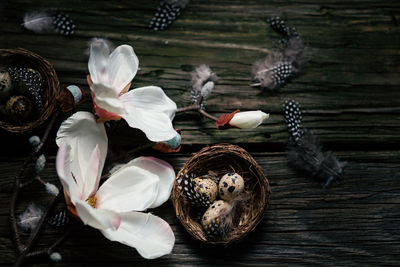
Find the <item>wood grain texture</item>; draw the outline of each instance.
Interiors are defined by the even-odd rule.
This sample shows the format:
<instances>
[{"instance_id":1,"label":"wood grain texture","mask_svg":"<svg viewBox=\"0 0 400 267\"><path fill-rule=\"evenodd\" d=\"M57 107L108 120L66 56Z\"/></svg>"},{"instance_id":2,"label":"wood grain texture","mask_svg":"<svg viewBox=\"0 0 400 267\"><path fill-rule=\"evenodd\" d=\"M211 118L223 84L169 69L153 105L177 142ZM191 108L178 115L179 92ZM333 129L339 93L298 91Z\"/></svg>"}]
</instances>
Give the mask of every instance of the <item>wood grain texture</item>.
<instances>
[{"instance_id":1,"label":"wood grain texture","mask_svg":"<svg viewBox=\"0 0 400 267\"><path fill-rule=\"evenodd\" d=\"M25 48L43 56L54 65L61 83L78 85L88 91L86 82L87 66L87 42L93 37L106 37L116 44L132 44L140 60L140 69L132 84L133 88L149 85L159 85L180 106L188 105L189 101L190 72L199 64L208 63L221 79L208 102L208 111L215 116L238 109L249 110L261 109L271 114L269 121L257 129L220 131L215 128L215 124L192 113L177 115L173 124L183 132L183 147L180 153L172 155L160 155L145 150L146 155L155 155L167 160L178 170L194 152L209 144L227 142L241 145L249 151L264 170L272 186L271 204L258 228L241 243L225 248L207 247L196 242L182 229L169 202L153 212L170 223L176 236L176 244L172 254L153 261L145 261L132 249L104 238L99 231L81 225L59 250L64 259L60 263L52 264L44 257L31 262L31 266L145 266L186 266L227 265L231 266L322 265L354 266L367 265L398 265L400 260L400 208L400 74L400 2L372 0L302 0L286 1L192 0L181 16L167 31L151 32L147 27L159 1L137 0L90 1L72 0L6 0L0 2L0 48ZM325 147L334 151L340 159L348 162L343 181L328 190L323 189L319 183L297 173L287 166L284 149L288 136L282 113L282 103L289 98L299 101L304 109L304 126L312 130ZM290 26L295 26L307 44L306 57L308 61L301 75L278 92L271 94L249 86L252 62L278 49L278 37L265 23L266 18L276 15L283 17ZM9 266L15 259L8 219L8 210L13 178L29 149L27 142L28 134L16 136L0 131L0 265ZM76 36L69 38L53 34L34 35L21 28L22 16L28 10L54 8L69 14L77 26ZM110 156L116 155L143 142L143 134L122 124L109 130ZM24 190L24 198L19 204L18 214L32 201L45 205L48 198L38 183ZM43 179L57 182L54 166L55 144L50 142L44 150L49 157ZM49 228L38 244L39 248L55 239L59 232ZM80 109L92 110L88 100Z\"/></svg>"},{"instance_id":2,"label":"wood grain texture","mask_svg":"<svg viewBox=\"0 0 400 267\"><path fill-rule=\"evenodd\" d=\"M400 5L397 1L290 1L193 1L168 31L154 32L147 29L147 25L157 5L157 1L80 1L76 0L57 3L58 9L69 13L77 26L76 36L68 38L54 34L36 35L25 31L20 24L24 12L37 8L55 8L52 0L30 1L7 1L3 4L0 31L2 36L0 46L4 48L23 47L41 55L54 64L62 83L82 86L86 91L87 58L85 54L88 40L93 37L107 37L117 45L125 43L133 45L140 61L141 69L135 78L132 87L159 85L181 107L189 102L188 90L190 78L189 72L199 64L206 63L219 75L220 81L208 103L208 111L217 115L237 109L248 110L260 109L272 113L269 122L254 130L244 132L216 130L213 122L193 116L177 116L174 126L182 130L185 144L201 144L225 141L237 143L285 143L287 138L281 110L282 103L287 99L296 99L301 103L307 114L304 125L316 131L322 141L348 143L394 143L400 140L400 104L399 77L400 65L398 14ZM307 44L307 64L302 75L275 94L262 93L259 89L250 87L250 73L252 62L265 57L269 52L277 50L279 37L265 24L265 19L274 15L279 15L287 20L288 24L296 27ZM123 129L119 135L129 135Z\"/></svg>"},{"instance_id":3,"label":"wood grain texture","mask_svg":"<svg viewBox=\"0 0 400 267\"><path fill-rule=\"evenodd\" d=\"M145 261L132 249L117 243L113 243L104 238L99 231L81 225L59 250L63 256L63 261L57 265L65 266L79 264L86 266L97 264L123 266L131 264L172 266L203 265L246 265L250 264L263 266L280 264L347 265L363 264L370 265L379 265L383 264L396 265L400 259L398 252L400 248L400 212L399 208L400 200L399 152L385 151L363 153L342 151L337 153L342 159L349 162L343 181L326 190L317 182L298 175L289 168L283 153L253 153L255 159L264 170L272 186L271 204L259 226L244 240L227 248L205 246L193 240L185 231L176 218L170 202L155 210L155 214L160 216L170 223L176 236L176 244L172 254L153 261ZM0 205L0 230L1 235L0 260L1 264L11 264L15 258L8 230L7 210L9 193L2 191ZM12 183L12 176L21 161L17 159L5 163L3 158L0 166L2 173L1 188L7 188L7 183ZM20 204L20 212L29 201L40 199L43 205L47 199L38 184L26 190L24 199ZM160 156L171 163L177 171L187 161L188 156L177 154L171 156ZM57 232L50 229L38 243L43 245L55 238ZM50 163L43 176L48 180L55 180L54 164ZM44 258L39 260L41 266L47 262Z\"/></svg>"}]
</instances>

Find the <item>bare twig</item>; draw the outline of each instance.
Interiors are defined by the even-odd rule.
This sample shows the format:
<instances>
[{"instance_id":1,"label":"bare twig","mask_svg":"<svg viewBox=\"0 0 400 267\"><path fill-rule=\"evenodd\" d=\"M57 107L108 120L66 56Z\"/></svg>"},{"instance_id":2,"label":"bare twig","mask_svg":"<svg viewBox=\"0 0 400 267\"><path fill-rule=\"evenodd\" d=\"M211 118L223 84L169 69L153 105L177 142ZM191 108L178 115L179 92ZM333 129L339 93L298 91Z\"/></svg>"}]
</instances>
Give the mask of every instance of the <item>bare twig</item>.
<instances>
[{"instance_id":1,"label":"bare twig","mask_svg":"<svg viewBox=\"0 0 400 267\"><path fill-rule=\"evenodd\" d=\"M196 104L192 105L180 108L177 109L176 113L184 112L189 111L198 111L196 110L200 109L200 105L199 104Z\"/></svg>"},{"instance_id":2,"label":"bare twig","mask_svg":"<svg viewBox=\"0 0 400 267\"><path fill-rule=\"evenodd\" d=\"M72 232L74 228L74 225L70 225L68 229L51 245L47 248L41 250L33 251L27 254L26 257L30 258L31 257L39 256L44 255L49 255L54 252L55 248L61 244Z\"/></svg>"},{"instance_id":3,"label":"bare twig","mask_svg":"<svg viewBox=\"0 0 400 267\"><path fill-rule=\"evenodd\" d=\"M207 112L203 109L201 108L201 104L203 100L203 98L204 97L200 96L196 103L192 105L184 107L178 108L176 112L177 113L189 111L196 111L203 115L204 116L210 119L217 121L219 119L214 116L213 116Z\"/></svg>"},{"instance_id":4,"label":"bare twig","mask_svg":"<svg viewBox=\"0 0 400 267\"><path fill-rule=\"evenodd\" d=\"M46 222L51 210L57 202L57 201L62 194L58 193L57 195L53 196L50 202L39 221L38 224L35 229L31 234L29 238L18 257L16 262L14 266L21 266L30 250L31 250L32 246L38 237L38 236L42 230L45 222ZM62 190L61 186L59 186L59 192Z\"/></svg>"},{"instance_id":5,"label":"bare twig","mask_svg":"<svg viewBox=\"0 0 400 267\"><path fill-rule=\"evenodd\" d=\"M21 182L21 179L24 174L26 170L28 165L36 155L40 152L47 140L51 130L53 128L55 121L58 116L59 112L57 110L52 117L42 137L41 141L38 146L35 147L33 151L25 160L19 172L14 178L15 184L13 193L11 197L10 210L10 222L13 234L13 239L15 243L16 248L19 255L17 260L14 266L19 266L22 264L25 257L30 248L36 239L38 234L42 227L43 221L48 213L51 207L45 211L45 214L42 218L34 232L31 235L26 245L23 245L21 241L20 236L17 225L16 216L16 205L21 188L31 183L34 180L32 179L24 183Z\"/></svg>"},{"instance_id":6,"label":"bare twig","mask_svg":"<svg viewBox=\"0 0 400 267\"><path fill-rule=\"evenodd\" d=\"M205 110L200 109L197 111L206 117L215 121L218 121L218 118L214 116L213 116L205 111Z\"/></svg>"}]
</instances>

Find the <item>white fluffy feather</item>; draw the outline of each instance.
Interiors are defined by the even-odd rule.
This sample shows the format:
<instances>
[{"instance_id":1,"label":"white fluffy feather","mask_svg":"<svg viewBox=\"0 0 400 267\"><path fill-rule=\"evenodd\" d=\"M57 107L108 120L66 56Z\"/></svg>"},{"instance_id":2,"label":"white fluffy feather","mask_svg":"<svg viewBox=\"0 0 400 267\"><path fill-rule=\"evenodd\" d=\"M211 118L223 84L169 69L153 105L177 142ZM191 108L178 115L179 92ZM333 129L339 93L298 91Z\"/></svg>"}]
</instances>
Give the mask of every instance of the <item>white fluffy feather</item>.
<instances>
[{"instance_id":1,"label":"white fluffy feather","mask_svg":"<svg viewBox=\"0 0 400 267\"><path fill-rule=\"evenodd\" d=\"M24 20L23 18L24 23L22 25L28 30L32 31L36 33L40 33L48 31L52 29L54 27L52 26L53 18L48 13L44 12L32 11L34 12L29 12L24 15Z\"/></svg>"},{"instance_id":2,"label":"white fluffy feather","mask_svg":"<svg viewBox=\"0 0 400 267\"><path fill-rule=\"evenodd\" d=\"M37 225L44 213L42 209L32 202L23 213L18 216L18 224L23 230L28 231L33 230Z\"/></svg>"}]
</instances>

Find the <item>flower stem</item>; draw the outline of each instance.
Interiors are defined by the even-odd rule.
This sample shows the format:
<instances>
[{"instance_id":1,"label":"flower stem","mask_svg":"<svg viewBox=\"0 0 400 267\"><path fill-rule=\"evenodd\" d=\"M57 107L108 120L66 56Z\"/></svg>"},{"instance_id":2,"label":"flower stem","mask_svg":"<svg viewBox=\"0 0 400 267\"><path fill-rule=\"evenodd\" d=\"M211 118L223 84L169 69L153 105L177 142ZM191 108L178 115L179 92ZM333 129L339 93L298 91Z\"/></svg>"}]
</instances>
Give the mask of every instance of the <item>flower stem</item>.
<instances>
[{"instance_id":1,"label":"flower stem","mask_svg":"<svg viewBox=\"0 0 400 267\"><path fill-rule=\"evenodd\" d=\"M204 110L203 109L199 109L198 112L206 117L215 121L218 121L218 118L214 116L213 116Z\"/></svg>"},{"instance_id":2,"label":"flower stem","mask_svg":"<svg viewBox=\"0 0 400 267\"><path fill-rule=\"evenodd\" d=\"M178 108L176 112L176 113L190 111L196 111L203 115L204 116L210 119L217 121L218 119L217 117L213 116L207 112L203 109L201 108L201 104L203 100L203 98L204 97L200 96L196 103L192 105L184 107Z\"/></svg>"},{"instance_id":3,"label":"flower stem","mask_svg":"<svg viewBox=\"0 0 400 267\"><path fill-rule=\"evenodd\" d=\"M199 104L196 104L192 105L180 108L177 109L176 113L184 112L189 111L193 111L191 110L198 111L196 110L200 109L200 105Z\"/></svg>"}]
</instances>

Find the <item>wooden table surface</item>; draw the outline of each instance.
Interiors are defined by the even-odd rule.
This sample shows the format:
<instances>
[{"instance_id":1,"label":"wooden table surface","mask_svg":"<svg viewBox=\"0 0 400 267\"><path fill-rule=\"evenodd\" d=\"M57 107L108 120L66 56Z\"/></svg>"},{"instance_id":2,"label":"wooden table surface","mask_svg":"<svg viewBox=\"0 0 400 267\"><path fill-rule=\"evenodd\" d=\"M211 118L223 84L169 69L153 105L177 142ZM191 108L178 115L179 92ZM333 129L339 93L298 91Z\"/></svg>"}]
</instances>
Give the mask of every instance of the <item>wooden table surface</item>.
<instances>
[{"instance_id":1,"label":"wooden table surface","mask_svg":"<svg viewBox=\"0 0 400 267\"><path fill-rule=\"evenodd\" d=\"M45 257L29 263L38 266L120 266L269 265L400 265L400 36L400 1L304 0L285 1L193 0L174 24L164 32L154 32L146 28L158 5L158 1L138 0L89 1L73 0L56 1L48 0L6 0L0 2L0 48L24 48L40 54L53 64L62 83L78 85L88 91L86 80L88 57L85 53L88 40L93 37L106 37L116 44L132 44L140 60L140 69L133 82L133 87L159 85L180 106L188 105L189 101L190 72L199 64L208 63L221 79L208 102L208 111L215 116L238 109L247 110L263 110L271 115L269 121L254 130L217 130L213 121L201 118L195 113L178 114L174 122L175 127L182 130L183 147L180 153L167 155L148 150L142 153L166 159L178 171L191 155L207 145L222 142L237 144L248 150L264 170L271 184L272 192L270 205L259 227L240 243L227 247L210 247L200 244L187 234L175 216L170 201L154 211L171 224L176 237L176 243L172 254L152 261L142 259L134 249L108 240L98 231L89 227L78 227L66 242L56 250L62 254L62 262L53 264ZM312 130L327 150L332 150L340 159L348 162L342 181L328 189L323 189L320 183L294 171L287 164L285 149L288 135L282 112L282 103L290 98L299 101L304 109L304 126ZM295 26L307 44L306 57L308 61L302 74L277 93L271 94L249 86L252 62L278 49L279 36L267 26L265 19L277 15L283 17L289 25ZM0 265L11 265L15 260L15 250L12 242L8 214L14 177L29 151L27 139L31 134L17 135L0 132ZM25 11L55 7L71 16L77 27L75 36L68 38L53 34L35 35L24 30L20 24ZM122 124L118 129L109 132L111 156L144 143L143 134ZM46 204L47 197L40 185L34 185L25 190L18 206L19 213L31 202ZM56 182L54 130L45 149L49 161L42 178ZM50 229L39 239L38 246L46 245L57 237L60 232ZM80 108L90 110L90 100ZM42 126L33 133L38 134L44 131Z\"/></svg>"}]
</instances>

